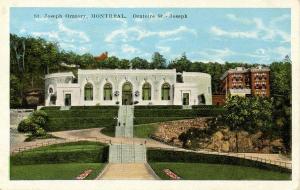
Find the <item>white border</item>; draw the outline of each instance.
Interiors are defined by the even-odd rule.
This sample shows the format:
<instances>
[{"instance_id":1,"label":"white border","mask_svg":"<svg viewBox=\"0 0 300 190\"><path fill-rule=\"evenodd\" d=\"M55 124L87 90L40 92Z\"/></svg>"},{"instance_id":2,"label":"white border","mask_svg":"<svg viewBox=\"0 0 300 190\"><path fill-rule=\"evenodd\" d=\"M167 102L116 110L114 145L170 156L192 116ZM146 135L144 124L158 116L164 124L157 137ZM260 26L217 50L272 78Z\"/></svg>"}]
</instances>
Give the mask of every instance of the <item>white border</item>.
<instances>
[{"instance_id":1,"label":"white border","mask_svg":"<svg viewBox=\"0 0 300 190\"><path fill-rule=\"evenodd\" d=\"M119 0L112 1L110 0L63 0L0 0L0 27L1 25L0 40L1 44L0 53L1 60L0 65L0 85L1 89L0 98L0 176L0 190L35 189L76 189L117 189L128 190L155 189L163 190L184 189L228 189L232 190L249 189L253 190L268 189L276 190L277 189L300 189L299 182L300 182L299 173L299 146L300 140L299 135L300 125L299 109L300 103L297 94L299 94L300 84L297 74L300 74L299 55L300 50L299 31L300 27L299 6L299 0L253 0L249 1L245 0L179 0L166 1L148 0L144 1L136 0L131 1ZM85 181L9 181L9 125L9 31L9 7L104 7L116 7L120 8L125 7L150 7L154 8L163 7L179 7L186 8L190 7L205 8L291 8L292 18L292 52L291 59L293 62L292 69L293 87L292 85L293 95L292 123L293 133L293 151L292 155L293 161L293 177L292 181L137 181L133 180Z\"/></svg>"}]
</instances>

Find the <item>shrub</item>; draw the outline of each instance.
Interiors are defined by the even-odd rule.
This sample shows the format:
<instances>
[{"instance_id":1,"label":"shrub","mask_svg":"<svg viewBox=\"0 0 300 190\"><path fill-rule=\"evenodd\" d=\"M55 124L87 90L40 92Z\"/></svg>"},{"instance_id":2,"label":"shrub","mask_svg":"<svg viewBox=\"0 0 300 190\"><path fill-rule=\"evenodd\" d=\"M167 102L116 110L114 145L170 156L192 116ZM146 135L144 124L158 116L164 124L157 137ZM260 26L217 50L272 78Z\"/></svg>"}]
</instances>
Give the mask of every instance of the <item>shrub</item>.
<instances>
[{"instance_id":1,"label":"shrub","mask_svg":"<svg viewBox=\"0 0 300 190\"><path fill-rule=\"evenodd\" d=\"M49 119L46 126L46 131L59 131L66 130L81 129L101 127L112 127L116 126L116 122L117 122L116 118L118 113L118 106L74 106L69 110L54 110L52 109L44 111L47 113Z\"/></svg>"},{"instance_id":2,"label":"shrub","mask_svg":"<svg viewBox=\"0 0 300 190\"><path fill-rule=\"evenodd\" d=\"M35 111L29 115L29 117L21 121L18 126L18 131L21 132L31 132L33 135L38 134L42 134L41 132L47 128L46 126L47 120L48 122L48 117L46 112L39 110L40 111ZM39 130L39 133L37 133L37 130Z\"/></svg>"},{"instance_id":3,"label":"shrub","mask_svg":"<svg viewBox=\"0 0 300 190\"><path fill-rule=\"evenodd\" d=\"M28 118L24 119L19 123L18 128L17 128L19 132L27 133L30 132L35 131L33 130L37 127L35 123L32 122L31 118Z\"/></svg>"},{"instance_id":4,"label":"shrub","mask_svg":"<svg viewBox=\"0 0 300 190\"><path fill-rule=\"evenodd\" d=\"M62 144L52 145L46 147L42 147L27 151L19 153L15 155L11 156L11 163L14 165L38 164L62 163L76 162L77 163L91 163L108 162L108 146L99 143L82 141L80 142L66 143ZM84 145L82 148L78 148L77 144L78 145ZM97 145L95 146L89 147L89 145ZM67 146L69 148L63 148ZM75 147L71 145L76 145ZM83 147L85 146L88 148Z\"/></svg>"}]
</instances>

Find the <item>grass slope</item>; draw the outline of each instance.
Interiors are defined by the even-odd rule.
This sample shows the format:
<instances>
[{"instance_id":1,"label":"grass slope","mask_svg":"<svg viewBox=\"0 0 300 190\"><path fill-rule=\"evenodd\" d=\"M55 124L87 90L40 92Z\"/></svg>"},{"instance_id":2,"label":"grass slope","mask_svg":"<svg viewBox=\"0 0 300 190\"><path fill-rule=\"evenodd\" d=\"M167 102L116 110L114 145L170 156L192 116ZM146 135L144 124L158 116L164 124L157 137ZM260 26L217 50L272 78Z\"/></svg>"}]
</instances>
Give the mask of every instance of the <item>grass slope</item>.
<instances>
[{"instance_id":1,"label":"grass slope","mask_svg":"<svg viewBox=\"0 0 300 190\"><path fill-rule=\"evenodd\" d=\"M27 165L11 165L10 175L10 179L13 180L71 180L78 176L79 175L84 171L90 169L92 169L92 173L85 179L95 179L100 172L101 172L105 165L104 163L66 163L62 164L49 164Z\"/></svg>"},{"instance_id":2,"label":"grass slope","mask_svg":"<svg viewBox=\"0 0 300 190\"><path fill-rule=\"evenodd\" d=\"M157 129L159 125L160 124L155 123L153 124L146 124L138 125L134 125L134 137L143 138L149 138L149 135L153 134Z\"/></svg>"},{"instance_id":3,"label":"grass slope","mask_svg":"<svg viewBox=\"0 0 300 190\"><path fill-rule=\"evenodd\" d=\"M169 177L164 174L163 169L170 169L178 175L183 179L188 180L290 180L292 175L285 173L277 172L260 169L256 168L241 166L228 165L218 164L196 163L184 163L162 162L154 162L150 164L157 175L162 179L169 179Z\"/></svg>"},{"instance_id":4,"label":"grass slope","mask_svg":"<svg viewBox=\"0 0 300 190\"><path fill-rule=\"evenodd\" d=\"M153 134L157 128L158 126L157 122L152 124L148 124L134 125L133 133L134 137L141 138L148 138L150 134ZM102 133L105 135L112 137L115 137L115 128L109 127L102 129L101 132Z\"/></svg>"}]
</instances>

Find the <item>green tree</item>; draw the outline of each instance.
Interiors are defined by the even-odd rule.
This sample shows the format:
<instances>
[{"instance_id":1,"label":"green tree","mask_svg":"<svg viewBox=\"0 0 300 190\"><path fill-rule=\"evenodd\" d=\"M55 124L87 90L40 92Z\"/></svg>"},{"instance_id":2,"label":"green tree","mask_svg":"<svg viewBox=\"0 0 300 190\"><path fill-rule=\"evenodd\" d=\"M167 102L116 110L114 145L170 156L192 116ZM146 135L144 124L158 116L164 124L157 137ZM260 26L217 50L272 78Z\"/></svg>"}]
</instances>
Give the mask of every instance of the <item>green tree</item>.
<instances>
[{"instance_id":1,"label":"green tree","mask_svg":"<svg viewBox=\"0 0 300 190\"><path fill-rule=\"evenodd\" d=\"M152 57L152 61L150 65L150 68L153 69L162 69L166 68L166 60L159 52L155 52Z\"/></svg>"},{"instance_id":2,"label":"green tree","mask_svg":"<svg viewBox=\"0 0 300 190\"><path fill-rule=\"evenodd\" d=\"M248 132L253 133L259 130L264 131L269 131L272 126L272 102L270 99L261 97L248 97L232 96L227 99L225 105L226 111L222 117L223 122L230 128L230 130L234 131L236 135L236 150L238 153L238 132L244 130Z\"/></svg>"},{"instance_id":3,"label":"green tree","mask_svg":"<svg viewBox=\"0 0 300 190\"><path fill-rule=\"evenodd\" d=\"M184 52L183 55L179 58L176 59L172 61L171 62L168 66L168 68L172 69L176 69L177 72L181 72L182 73L184 71L189 71L191 66L191 61L187 59L187 58Z\"/></svg>"},{"instance_id":4,"label":"green tree","mask_svg":"<svg viewBox=\"0 0 300 190\"><path fill-rule=\"evenodd\" d=\"M133 69L149 69L150 66L147 60L137 57L136 57L134 58L130 61L130 62L132 66Z\"/></svg>"}]
</instances>

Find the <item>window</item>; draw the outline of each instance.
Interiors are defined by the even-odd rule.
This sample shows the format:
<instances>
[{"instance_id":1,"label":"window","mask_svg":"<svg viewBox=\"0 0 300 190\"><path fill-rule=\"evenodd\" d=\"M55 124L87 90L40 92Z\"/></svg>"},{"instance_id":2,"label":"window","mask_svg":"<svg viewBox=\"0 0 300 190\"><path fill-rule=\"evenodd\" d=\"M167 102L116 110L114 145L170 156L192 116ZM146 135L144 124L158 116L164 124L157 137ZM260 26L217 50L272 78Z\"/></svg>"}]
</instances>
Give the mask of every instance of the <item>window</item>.
<instances>
[{"instance_id":1,"label":"window","mask_svg":"<svg viewBox=\"0 0 300 190\"><path fill-rule=\"evenodd\" d=\"M49 93L52 94L53 92L53 88L51 86L49 89Z\"/></svg>"},{"instance_id":2,"label":"window","mask_svg":"<svg viewBox=\"0 0 300 190\"><path fill-rule=\"evenodd\" d=\"M170 85L168 83L164 83L162 86L161 93L162 91L161 98L163 100L170 100Z\"/></svg>"},{"instance_id":3,"label":"window","mask_svg":"<svg viewBox=\"0 0 300 190\"><path fill-rule=\"evenodd\" d=\"M151 85L149 83L145 83L142 88L142 100L151 100Z\"/></svg>"},{"instance_id":4,"label":"window","mask_svg":"<svg viewBox=\"0 0 300 190\"><path fill-rule=\"evenodd\" d=\"M87 83L84 88L84 100L88 101L93 100L93 85L91 83Z\"/></svg>"},{"instance_id":5,"label":"window","mask_svg":"<svg viewBox=\"0 0 300 190\"><path fill-rule=\"evenodd\" d=\"M110 83L106 83L104 86L104 100L112 100L112 85Z\"/></svg>"}]
</instances>

